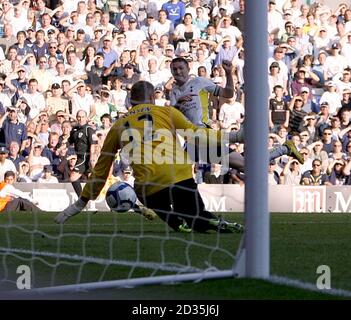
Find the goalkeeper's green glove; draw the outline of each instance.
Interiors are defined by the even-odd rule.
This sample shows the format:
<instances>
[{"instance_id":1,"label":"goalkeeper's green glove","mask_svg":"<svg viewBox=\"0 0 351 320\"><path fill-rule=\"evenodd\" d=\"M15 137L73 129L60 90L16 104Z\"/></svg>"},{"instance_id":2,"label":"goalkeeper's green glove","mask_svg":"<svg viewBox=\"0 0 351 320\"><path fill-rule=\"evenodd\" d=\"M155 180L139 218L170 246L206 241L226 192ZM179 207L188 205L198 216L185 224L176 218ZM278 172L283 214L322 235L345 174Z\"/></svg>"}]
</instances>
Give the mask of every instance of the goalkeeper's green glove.
<instances>
[{"instance_id":1,"label":"goalkeeper's green glove","mask_svg":"<svg viewBox=\"0 0 351 320\"><path fill-rule=\"evenodd\" d=\"M79 199L60 213L56 215L55 220L56 223L62 224L71 217L79 213L85 208L86 204L87 203L80 198Z\"/></svg>"}]
</instances>

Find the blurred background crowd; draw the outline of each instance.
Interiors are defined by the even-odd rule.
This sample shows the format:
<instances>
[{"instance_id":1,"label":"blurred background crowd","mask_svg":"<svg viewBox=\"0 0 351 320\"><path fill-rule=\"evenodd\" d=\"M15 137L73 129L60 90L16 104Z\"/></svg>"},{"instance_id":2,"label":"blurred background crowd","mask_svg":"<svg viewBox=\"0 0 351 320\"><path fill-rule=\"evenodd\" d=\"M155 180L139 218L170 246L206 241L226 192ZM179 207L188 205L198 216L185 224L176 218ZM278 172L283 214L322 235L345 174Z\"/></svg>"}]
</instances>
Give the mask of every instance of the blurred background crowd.
<instances>
[{"instance_id":1,"label":"blurred background crowd","mask_svg":"<svg viewBox=\"0 0 351 320\"><path fill-rule=\"evenodd\" d=\"M227 81L221 64L224 59L233 62L234 98L227 99L210 96L209 111L213 130L239 130L245 118L245 94L255 94L245 91L243 71L245 63L245 0L151 0L127 1L89 0L0 0L0 181L7 170L17 172L17 182L53 182L84 181L95 164L108 131L116 120L128 111L130 87L138 80L150 81L155 87L156 105L170 105L169 96L174 82L169 65L174 57L182 57L187 59L192 77L205 77L224 87ZM269 164L269 183L274 184L334 185L350 184L351 127L350 123L351 99L351 8L348 2L334 1L332 6L326 1L267 1L268 31L262 33L268 40L268 67L269 101L262 101L262 108L269 108L269 149L281 145L288 139L293 141L306 159L303 165L284 156ZM195 164L194 177L198 183L233 183L242 185L246 182L244 174L233 169L225 173L219 164ZM132 171L118 154L113 174L125 181L133 182ZM231 149L244 153L245 144L232 144Z\"/></svg>"}]
</instances>

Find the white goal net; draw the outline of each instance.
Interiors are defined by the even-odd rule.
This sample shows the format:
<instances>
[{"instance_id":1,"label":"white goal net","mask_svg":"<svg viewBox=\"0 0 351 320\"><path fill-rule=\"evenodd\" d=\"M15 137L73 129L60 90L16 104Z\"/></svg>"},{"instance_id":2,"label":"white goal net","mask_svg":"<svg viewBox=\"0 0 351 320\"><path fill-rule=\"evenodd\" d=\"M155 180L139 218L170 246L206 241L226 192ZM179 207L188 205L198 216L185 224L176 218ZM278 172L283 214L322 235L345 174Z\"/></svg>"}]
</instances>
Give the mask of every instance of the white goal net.
<instances>
[{"instance_id":1,"label":"white goal net","mask_svg":"<svg viewBox=\"0 0 351 320\"><path fill-rule=\"evenodd\" d=\"M150 222L137 213L130 212L124 213L102 212L97 213L86 211L74 217L63 225L57 225L54 221L55 213L35 213L21 212L2 214L0 221L0 289L5 290L15 290L25 288L38 289L42 291L59 291L111 287L123 287L164 282L173 283L180 281L197 281L201 279L234 276L235 252L240 240L240 234L223 234L214 232L202 233L180 233L172 231L159 217ZM227 213L223 216L232 219L234 215ZM234 217L242 221L243 217L238 214Z\"/></svg>"}]
</instances>

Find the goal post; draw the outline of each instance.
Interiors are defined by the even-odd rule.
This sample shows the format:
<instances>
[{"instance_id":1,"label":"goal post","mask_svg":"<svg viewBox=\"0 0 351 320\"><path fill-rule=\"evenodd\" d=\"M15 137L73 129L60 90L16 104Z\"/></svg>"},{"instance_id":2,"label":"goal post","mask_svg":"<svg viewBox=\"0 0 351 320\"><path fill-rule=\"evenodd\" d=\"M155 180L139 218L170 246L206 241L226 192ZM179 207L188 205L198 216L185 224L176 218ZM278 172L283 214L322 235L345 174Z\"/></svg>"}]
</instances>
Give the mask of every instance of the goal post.
<instances>
[{"instance_id":1,"label":"goal post","mask_svg":"<svg viewBox=\"0 0 351 320\"><path fill-rule=\"evenodd\" d=\"M245 276L256 278L269 278L269 223L268 200L268 131L268 80L267 76L268 62L267 5L267 1L246 0L245 5L245 66L244 70L245 86L245 177L245 226L246 230L245 237L246 264Z\"/></svg>"}]
</instances>

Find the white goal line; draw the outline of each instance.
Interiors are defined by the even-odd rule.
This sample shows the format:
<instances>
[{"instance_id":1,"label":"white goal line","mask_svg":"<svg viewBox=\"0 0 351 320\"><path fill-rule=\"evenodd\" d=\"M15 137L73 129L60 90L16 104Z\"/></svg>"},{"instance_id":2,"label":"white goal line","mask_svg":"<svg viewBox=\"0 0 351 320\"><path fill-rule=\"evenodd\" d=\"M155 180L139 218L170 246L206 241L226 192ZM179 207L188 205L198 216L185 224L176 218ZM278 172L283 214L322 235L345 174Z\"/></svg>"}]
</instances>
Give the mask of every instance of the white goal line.
<instances>
[{"instance_id":1,"label":"white goal line","mask_svg":"<svg viewBox=\"0 0 351 320\"><path fill-rule=\"evenodd\" d=\"M346 297L350 298L351 296L351 291L346 290L342 289L334 289L336 288L326 289L322 290L317 288L316 284L301 281L301 280L292 279L285 277L275 275L271 275L268 279L264 279L272 283L277 284L298 288L311 291L325 294L329 295Z\"/></svg>"}]
</instances>

